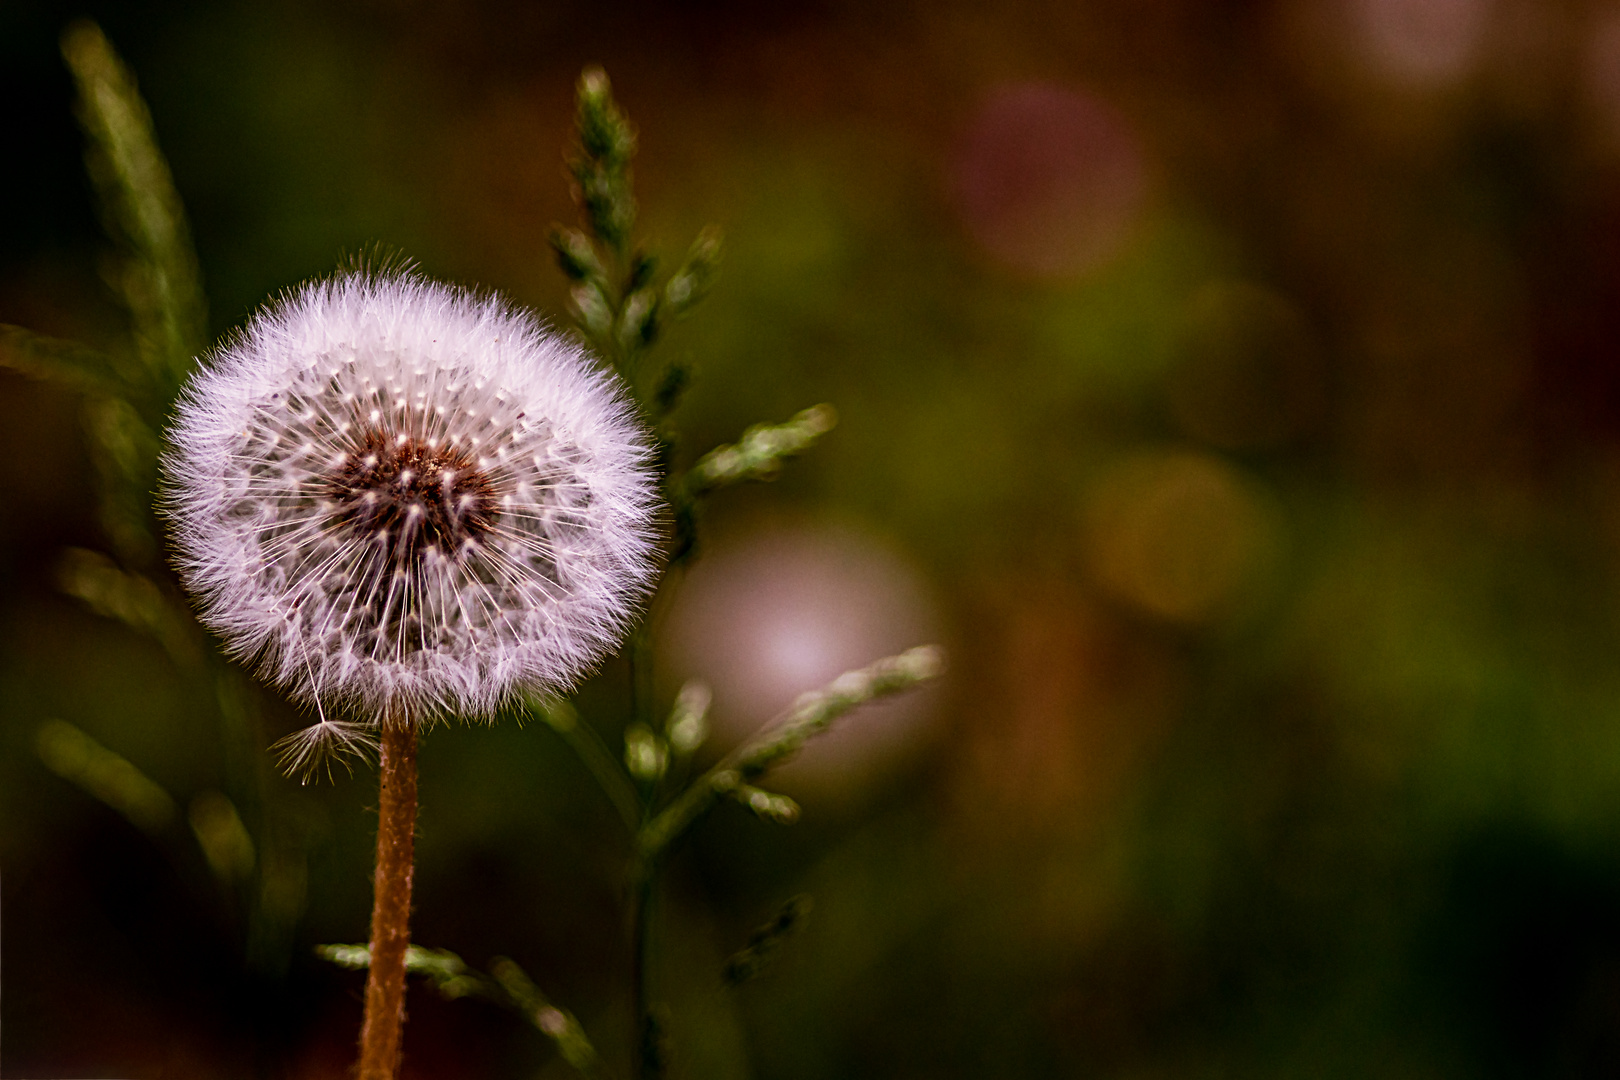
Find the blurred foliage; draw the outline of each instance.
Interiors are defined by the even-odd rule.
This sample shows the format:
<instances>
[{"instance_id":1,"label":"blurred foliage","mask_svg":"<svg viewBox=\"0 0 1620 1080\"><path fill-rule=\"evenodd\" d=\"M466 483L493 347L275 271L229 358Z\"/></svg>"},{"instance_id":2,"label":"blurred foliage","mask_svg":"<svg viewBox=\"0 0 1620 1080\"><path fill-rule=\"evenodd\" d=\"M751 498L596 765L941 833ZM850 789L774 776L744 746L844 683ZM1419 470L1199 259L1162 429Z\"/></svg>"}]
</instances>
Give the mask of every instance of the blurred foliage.
<instances>
[{"instance_id":1,"label":"blurred foliage","mask_svg":"<svg viewBox=\"0 0 1620 1080\"><path fill-rule=\"evenodd\" d=\"M16 1075L341 1075L350 1063L358 983L311 952L364 926L370 834L365 783L299 786L265 770L265 746L299 722L285 703L260 696L179 613L150 516L104 494L137 483L166 399L130 394L271 294L375 240L409 251L434 275L497 287L548 312L566 311L547 226L568 216L566 145L577 71L600 62L638 123L640 227L657 238L725 227L725 267L696 321L664 325L661 357L682 364L680 467L764 418L834 400L840 426L775 484L718 493L714 529L742 536L761 521L858 521L904 547L928 576L950 621L953 671L930 744L879 786L782 830L724 806L672 861L662 964L679 1076L1603 1076L1620 1060L1620 750L1616 546L1620 541L1620 130L1613 16L1597 5L1118 2L780 9L557 5L59 5L27 1L0 8L0 75L9 112L0 290L1 333L0 446L10 467L0 537L0 840L6 956L0 1059ZM417 936L473 959L510 954L605 1047L629 1045L618 870L630 852L614 808L566 751L556 722L452 734L424 745ZM1109 102L1147 163L1145 195L1112 257L1071 275L1030 274L980 247L951 181L975 109L1000 86L1034 82ZM422 1076L564 1075L566 1064L523 1016L433 995L412 997L406 1070ZM88 12L118 45L150 106L95 134L104 161L87 176L62 31ZM142 159L111 144L155 129L190 217L207 295L154 315L196 273L105 188ZM729 989L722 974L790 894L814 895L815 914L753 980ZM128 815L137 776L176 808L152 834ZM582 713L622 716L622 669L585 690ZM1375 19L1384 9L1420 13L1392 30ZM114 93L126 76L82 68Z\"/></svg>"},{"instance_id":2,"label":"blurred foliage","mask_svg":"<svg viewBox=\"0 0 1620 1080\"><path fill-rule=\"evenodd\" d=\"M742 744L696 778L670 772L672 754L687 757L703 743L711 694L690 680L674 695L666 721L655 729L657 682L650 627L667 607L670 583L697 553L697 512L702 497L740 481L776 479L784 458L804 451L833 426L835 413L827 404L805 409L786 424L755 424L736 445L717 446L685 470L676 464L680 436L670 418L689 376L685 364L667 364L650 394L640 373L667 320L688 314L712 284L720 254L719 231L707 226L694 242L684 263L659 286L656 256L634 243L635 203L630 166L636 147L635 129L615 99L605 71L588 66L576 84L576 144L567 159L582 230L553 225L548 235L560 269L575 285L570 299L575 328L622 377L643 419L653 427L660 487L672 518L664 580L623 647L628 718L622 726L623 770L619 770L595 725L567 703L539 700L531 706L569 744L619 812L635 841L624 879L631 954L628 971L635 1022L633 1069L642 1080L664 1080L672 1057L662 988L655 984L662 877L669 856L697 823L728 797L776 824L794 824L801 811L793 799L752 785L854 709L936 679L943 671L943 655L937 645L918 646L843 673L821 688L807 688ZM555 1039L560 1055L582 1076L600 1074L603 1064L576 1019L551 1007L526 975L501 981L522 1009ZM500 961L493 971L515 971L510 961ZM767 943L750 941L762 959Z\"/></svg>"}]
</instances>

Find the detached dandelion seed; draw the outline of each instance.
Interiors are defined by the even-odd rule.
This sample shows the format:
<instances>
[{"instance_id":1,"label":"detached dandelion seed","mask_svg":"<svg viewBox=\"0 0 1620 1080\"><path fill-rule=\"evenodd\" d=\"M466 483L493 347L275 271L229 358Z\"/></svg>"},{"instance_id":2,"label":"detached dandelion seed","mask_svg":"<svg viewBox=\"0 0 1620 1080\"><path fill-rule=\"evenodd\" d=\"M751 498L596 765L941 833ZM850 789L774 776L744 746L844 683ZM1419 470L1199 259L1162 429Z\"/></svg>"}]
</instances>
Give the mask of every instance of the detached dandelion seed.
<instances>
[{"instance_id":1,"label":"detached dandelion seed","mask_svg":"<svg viewBox=\"0 0 1620 1080\"><path fill-rule=\"evenodd\" d=\"M656 579L654 513L657 498L647 441L621 388L577 346L502 302L407 273L359 271L308 284L260 312L197 373L183 392L164 463L180 573L201 607L201 617L237 656L257 661L264 676L316 708L320 720L282 743L284 763L307 776L322 763L379 748L379 837L359 1080L389 1080L398 1073L414 845L417 731L440 714L486 717L520 688L556 693L570 687L617 644Z\"/></svg>"}]
</instances>

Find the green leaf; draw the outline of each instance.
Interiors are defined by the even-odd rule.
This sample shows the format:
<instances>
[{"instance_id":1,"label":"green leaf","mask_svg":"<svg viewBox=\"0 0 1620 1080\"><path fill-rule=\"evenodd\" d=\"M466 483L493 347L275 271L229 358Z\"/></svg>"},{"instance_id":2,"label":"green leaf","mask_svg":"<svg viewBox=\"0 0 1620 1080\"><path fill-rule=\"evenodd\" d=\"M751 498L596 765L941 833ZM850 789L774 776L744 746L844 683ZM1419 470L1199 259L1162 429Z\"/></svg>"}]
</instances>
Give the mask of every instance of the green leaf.
<instances>
[{"instance_id":1,"label":"green leaf","mask_svg":"<svg viewBox=\"0 0 1620 1080\"><path fill-rule=\"evenodd\" d=\"M441 995L449 999L471 996L492 996L492 986L457 955L447 950L434 950L411 944L406 951L405 964L407 972L427 977ZM332 944L315 946L316 956L338 966L353 970L367 969L370 965L370 947L366 944Z\"/></svg>"},{"instance_id":2,"label":"green leaf","mask_svg":"<svg viewBox=\"0 0 1620 1080\"><path fill-rule=\"evenodd\" d=\"M30 377L56 382L74 389L119 395L125 389L111 358L97 350L73 341L46 337L12 324L0 324L0 365Z\"/></svg>"},{"instance_id":3,"label":"green leaf","mask_svg":"<svg viewBox=\"0 0 1620 1080\"><path fill-rule=\"evenodd\" d=\"M206 318L197 262L183 208L167 162L156 144L151 117L132 76L97 25L84 20L69 27L62 37L62 52L78 89L78 116L89 140L87 163L108 230L123 244L127 254L112 283L131 315L137 348L153 385L171 391L178 387L204 343Z\"/></svg>"},{"instance_id":4,"label":"green leaf","mask_svg":"<svg viewBox=\"0 0 1620 1080\"><path fill-rule=\"evenodd\" d=\"M153 636L179 665L192 665L200 660L200 651L191 620L153 581L141 575L122 570L104 555L84 549L70 548L63 555L57 570L58 584L62 591L80 600L99 614L122 622L136 630Z\"/></svg>"},{"instance_id":5,"label":"green leaf","mask_svg":"<svg viewBox=\"0 0 1620 1080\"><path fill-rule=\"evenodd\" d=\"M100 522L125 565L146 566L156 557L157 545L150 495L155 481L159 441L157 435L128 401L118 396L94 396L85 401L82 412L93 464L97 470Z\"/></svg>"},{"instance_id":6,"label":"green leaf","mask_svg":"<svg viewBox=\"0 0 1620 1080\"><path fill-rule=\"evenodd\" d=\"M410 945L406 952L406 971L428 978L440 994L449 999L476 996L516 1009L538 1030L553 1040L565 1061L583 1076L610 1077L579 1022L571 1013L552 1004L516 962L500 956L492 960L489 976L471 968L454 952ZM353 971L370 967L370 947L365 944L333 944L316 946L315 953L322 959Z\"/></svg>"},{"instance_id":7,"label":"green leaf","mask_svg":"<svg viewBox=\"0 0 1620 1080\"><path fill-rule=\"evenodd\" d=\"M101 744L73 724L51 719L42 725L36 734L36 751L46 766L121 814L143 831L156 836L168 830L178 816L177 806L168 792L124 758Z\"/></svg>"},{"instance_id":8,"label":"green leaf","mask_svg":"<svg viewBox=\"0 0 1620 1080\"><path fill-rule=\"evenodd\" d=\"M497 958L491 964L491 974L517 1007L536 1028L554 1040L563 1059L578 1072L587 1076L604 1074L600 1058L579 1022L571 1013L552 1004L519 965L507 958Z\"/></svg>"}]
</instances>

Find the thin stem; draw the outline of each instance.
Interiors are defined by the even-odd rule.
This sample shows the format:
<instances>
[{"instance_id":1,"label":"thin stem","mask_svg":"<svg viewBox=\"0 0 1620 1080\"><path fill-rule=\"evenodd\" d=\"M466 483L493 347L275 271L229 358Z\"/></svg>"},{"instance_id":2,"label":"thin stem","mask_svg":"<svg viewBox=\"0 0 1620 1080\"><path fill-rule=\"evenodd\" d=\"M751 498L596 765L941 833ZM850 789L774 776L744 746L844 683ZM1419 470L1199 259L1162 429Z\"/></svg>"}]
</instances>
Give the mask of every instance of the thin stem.
<instances>
[{"instance_id":1,"label":"thin stem","mask_svg":"<svg viewBox=\"0 0 1620 1080\"><path fill-rule=\"evenodd\" d=\"M583 763L619 814L627 829L634 835L644 821L637 792L625 775L619 761L607 747L593 726L566 702L542 706L547 721Z\"/></svg>"},{"instance_id":2,"label":"thin stem","mask_svg":"<svg viewBox=\"0 0 1620 1080\"><path fill-rule=\"evenodd\" d=\"M630 688L630 722L654 729L653 704L652 665L647 623L644 619L632 632L625 650L627 659ZM632 829L633 834L640 831L657 808L662 776L639 778L637 783L639 814L637 823Z\"/></svg>"},{"instance_id":3,"label":"thin stem","mask_svg":"<svg viewBox=\"0 0 1620 1080\"><path fill-rule=\"evenodd\" d=\"M641 863L631 883L631 976L636 1038L636 1076L641 1080L660 1080L664 1073L662 1038L650 998L649 971L651 951L652 906L659 866L652 863ZM650 660L646 647L646 625L644 621L633 631L626 651L629 670L632 722L647 724L651 713ZM644 829L656 807L657 779L640 784L641 805L640 829Z\"/></svg>"},{"instance_id":4,"label":"thin stem","mask_svg":"<svg viewBox=\"0 0 1620 1080\"><path fill-rule=\"evenodd\" d=\"M651 953L652 906L658 878L669 847L720 799L751 790L746 784L789 755L847 711L873 699L897 693L939 674L943 660L937 647L922 646L847 673L819 691L804 694L772 724L729 754L654 816L651 803L636 838L636 858L631 881L632 984L637 1026L637 1077L641 1080L662 1080L666 1070L663 1032L650 999L648 966Z\"/></svg>"},{"instance_id":5,"label":"thin stem","mask_svg":"<svg viewBox=\"0 0 1620 1080\"><path fill-rule=\"evenodd\" d=\"M656 871L655 867L633 881L631 902L632 964L631 972L636 1026L636 1076L641 1080L662 1080L666 1070L662 1032L650 998L649 971L651 952L652 906L655 891Z\"/></svg>"},{"instance_id":6,"label":"thin stem","mask_svg":"<svg viewBox=\"0 0 1620 1080\"><path fill-rule=\"evenodd\" d=\"M359 1080L394 1080L398 1075L405 1005L405 981L414 856L414 833L417 808L416 726L406 718L390 717L383 722L380 755L379 819L369 966L360 1049Z\"/></svg>"},{"instance_id":7,"label":"thin stem","mask_svg":"<svg viewBox=\"0 0 1620 1080\"><path fill-rule=\"evenodd\" d=\"M749 740L730 752L696 781L692 783L640 829L637 837L638 879L652 876L670 846L721 799L747 791L747 784L793 753L849 710L874 699L901 692L940 674L944 660L937 646L921 646L846 673L819 690L801 695L791 706Z\"/></svg>"}]
</instances>

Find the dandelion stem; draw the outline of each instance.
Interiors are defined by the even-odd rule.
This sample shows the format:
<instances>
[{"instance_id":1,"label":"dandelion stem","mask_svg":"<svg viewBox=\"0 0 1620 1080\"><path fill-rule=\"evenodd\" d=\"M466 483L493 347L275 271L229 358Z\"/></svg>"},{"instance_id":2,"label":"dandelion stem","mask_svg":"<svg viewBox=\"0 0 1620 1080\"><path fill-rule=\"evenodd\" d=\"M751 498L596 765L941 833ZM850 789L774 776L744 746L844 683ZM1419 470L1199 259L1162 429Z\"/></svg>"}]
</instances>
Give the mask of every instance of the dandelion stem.
<instances>
[{"instance_id":1,"label":"dandelion stem","mask_svg":"<svg viewBox=\"0 0 1620 1080\"><path fill-rule=\"evenodd\" d=\"M416 728L412 722L395 716L382 724L378 837L368 979L360 1044L359 1080L394 1080L398 1073L405 1006L406 953L408 948L417 801Z\"/></svg>"}]
</instances>

